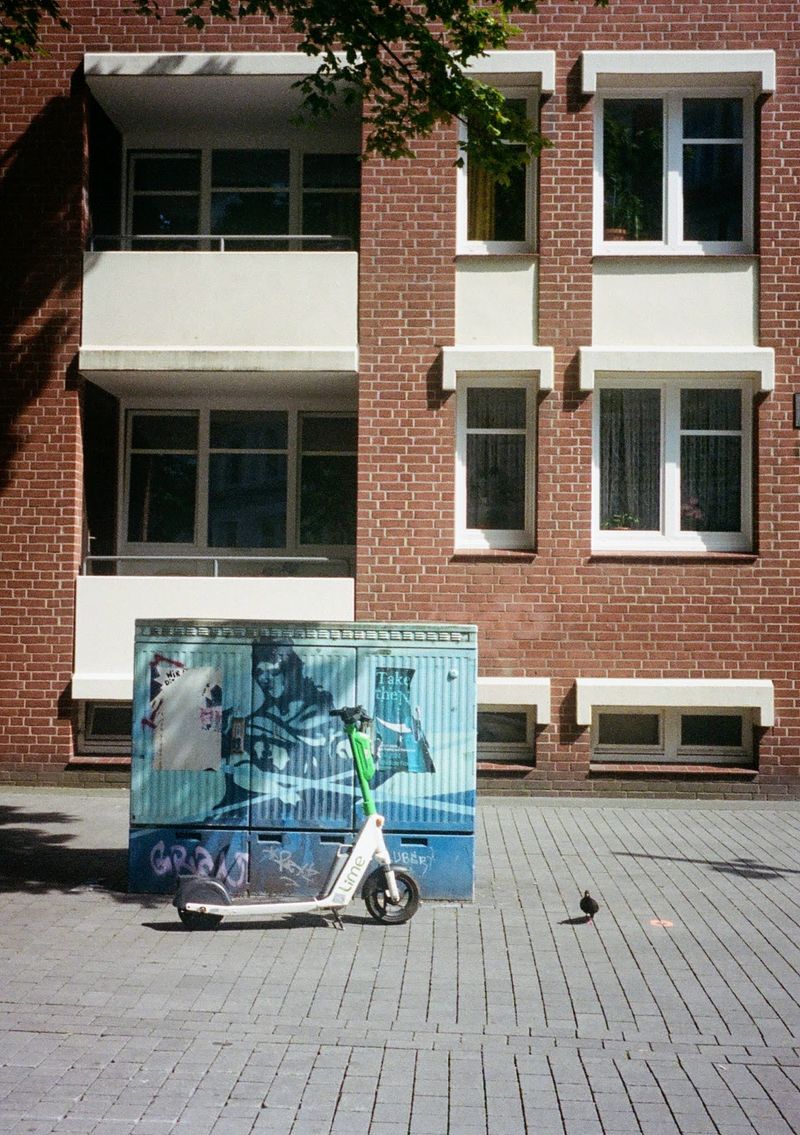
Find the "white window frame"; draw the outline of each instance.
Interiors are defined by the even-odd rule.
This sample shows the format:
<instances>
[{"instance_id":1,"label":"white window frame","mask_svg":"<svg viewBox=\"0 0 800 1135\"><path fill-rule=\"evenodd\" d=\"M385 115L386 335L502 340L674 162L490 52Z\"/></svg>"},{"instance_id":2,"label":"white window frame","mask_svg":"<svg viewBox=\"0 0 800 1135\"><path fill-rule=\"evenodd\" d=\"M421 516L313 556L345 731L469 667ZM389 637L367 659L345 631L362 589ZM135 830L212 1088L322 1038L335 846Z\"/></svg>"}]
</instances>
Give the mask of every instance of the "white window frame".
<instances>
[{"instance_id":1,"label":"white window frame","mask_svg":"<svg viewBox=\"0 0 800 1135\"><path fill-rule=\"evenodd\" d=\"M306 417L357 418L357 409L332 409L310 403L289 401L267 406L248 402L206 400L201 403L188 398L180 403L156 404L150 399L132 399L121 402L120 413L117 546L119 555L145 558L149 556L196 556L209 558L231 556L243 559L253 556L325 555L350 561L354 554L354 546L345 544L311 545L300 543L299 505L301 452L300 447L301 418ZM214 411L272 411L286 413L288 417L287 450L286 543L280 547L254 548L211 547L208 542L208 497L210 454L210 417ZM132 423L135 415L196 415L198 422L197 473L195 507L195 537L191 543L147 543L128 540L128 517ZM186 574L192 574L192 567L188 565Z\"/></svg>"},{"instance_id":2,"label":"white window frame","mask_svg":"<svg viewBox=\"0 0 800 1135\"><path fill-rule=\"evenodd\" d=\"M721 707L647 706L622 706L603 705L593 707L591 730L591 760L601 762L660 763L669 764L690 763L746 766L754 760L753 727L753 710L746 708ZM682 746L681 741L681 719L685 716L738 716L742 722L742 746ZM617 745L599 742L599 717L605 713L618 715L657 716L659 721L659 742L654 745Z\"/></svg>"},{"instance_id":3,"label":"white window frame","mask_svg":"<svg viewBox=\"0 0 800 1135\"><path fill-rule=\"evenodd\" d=\"M533 254L536 246L537 178L538 159L532 156L525 168L525 238L521 241L492 241L470 240L468 236L468 156L462 150L463 165L457 170L457 253L467 255L496 255ZM534 125L538 125L540 92L530 87L507 86L497 87L504 98L512 100L524 100L526 105L526 116ZM464 143L467 138L467 125L460 123L459 140Z\"/></svg>"},{"instance_id":4,"label":"white window frame","mask_svg":"<svg viewBox=\"0 0 800 1135\"><path fill-rule=\"evenodd\" d=\"M529 550L534 547L534 521L537 401L537 388L528 377L502 374L475 376L460 375L457 382L455 495L456 521L455 542L457 551L471 551L484 549ZM467 391L475 388L505 389L510 388L526 390L524 515L525 523L523 530L467 528Z\"/></svg>"},{"instance_id":5,"label":"white window frame","mask_svg":"<svg viewBox=\"0 0 800 1135\"><path fill-rule=\"evenodd\" d=\"M592 500L592 551L597 552L746 552L752 549L753 507L752 478L753 410L753 385L751 379L716 376L705 378L669 376L654 377L646 374L638 376L596 378L593 413ZM741 436L741 527L739 532L710 532L680 531L680 391L689 388L716 389L737 389L741 391L741 429L735 432ZM626 388L652 388L661 390L661 530L628 530L604 529L600 527L600 390Z\"/></svg>"},{"instance_id":6,"label":"white window frame","mask_svg":"<svg viewBox=\"0 0 800 1135\"><path fill-rule=\"evenodd\" d=\"M634 255L731 255L752 253L754 246L754 140L755 102L752 89L734 86L703 86L678 90L659 84L642 83L635 86L608 87L595 96L594 134L593 254ZM710 242L683 240L683 207L682 174L683 154L682 105L683 99L736 98L743 102L743 240L736 242ZM604 108L606 100L625 99L661 99L664 129L664 166L662 182L663 200L664 239L660 241L606 241L604 225L603 137Z\"/></svg>"}]
</instances>

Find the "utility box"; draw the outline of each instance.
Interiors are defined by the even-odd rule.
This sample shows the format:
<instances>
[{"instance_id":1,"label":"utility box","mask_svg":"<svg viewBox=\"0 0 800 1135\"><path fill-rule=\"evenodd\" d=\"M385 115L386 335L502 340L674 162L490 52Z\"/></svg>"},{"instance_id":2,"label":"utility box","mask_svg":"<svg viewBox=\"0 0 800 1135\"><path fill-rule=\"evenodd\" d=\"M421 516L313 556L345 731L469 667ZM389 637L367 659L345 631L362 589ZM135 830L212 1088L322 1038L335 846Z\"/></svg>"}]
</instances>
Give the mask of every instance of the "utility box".
<instances>
[{"instance_id":1,"label":"utility box","mask_svg":"<svg viewBox=\"0 0 800 1135\"><path fill-rule=\"evenodd\" d=\"M351 841L363 818L349 743L331 708L360 704L372 715L377 769L372 785L376 807L386 818L387 841L396 863L416 875L423 898L471 899L473 892L475 815L477 632L475 627L444 624L222 622L173 620L136 622L129 885L132 892L172 893L182 875L197 873L220 879L234 895L269 893L306 897L317 894L340 843Z\"/></svg>"}]
</instances>

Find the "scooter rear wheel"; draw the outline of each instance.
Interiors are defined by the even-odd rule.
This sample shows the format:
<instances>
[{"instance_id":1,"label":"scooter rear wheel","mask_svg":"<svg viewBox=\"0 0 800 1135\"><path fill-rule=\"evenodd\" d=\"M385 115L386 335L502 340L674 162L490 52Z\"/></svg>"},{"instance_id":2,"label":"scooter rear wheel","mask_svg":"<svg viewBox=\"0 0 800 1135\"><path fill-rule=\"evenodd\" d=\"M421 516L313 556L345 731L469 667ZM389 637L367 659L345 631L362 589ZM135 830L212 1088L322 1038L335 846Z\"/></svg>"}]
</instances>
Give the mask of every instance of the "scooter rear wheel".
<instances>
[{"instance_id":1,"label":"scooter rear wheel","mask_svg":"<svg viewBox=\"0 0 800 1135\"><path fill-rule=\"evenodd\" d=\"M370 874L364 882L362 889L362 895L369 913L376 921L393 924L404 923L411 919L418 909L420 904L419 889L413 877L404 871L395 871L395 877L399 894L399 902L394 903L387 889L384 868L379 868Z\"/></svg>"},{"instance_id":2,"label":"scooter rear wheel","mask_svg":"<svg viewBox=\"0 0 800 1135\"><path fill-rule=\"evenodd\" d=\"M179 917L184 926L190 930L212 930L217 928L222 921L223 915L211 914L195 911L190 911L179 907L178 910Z\"/></svg>"}]
</instances>

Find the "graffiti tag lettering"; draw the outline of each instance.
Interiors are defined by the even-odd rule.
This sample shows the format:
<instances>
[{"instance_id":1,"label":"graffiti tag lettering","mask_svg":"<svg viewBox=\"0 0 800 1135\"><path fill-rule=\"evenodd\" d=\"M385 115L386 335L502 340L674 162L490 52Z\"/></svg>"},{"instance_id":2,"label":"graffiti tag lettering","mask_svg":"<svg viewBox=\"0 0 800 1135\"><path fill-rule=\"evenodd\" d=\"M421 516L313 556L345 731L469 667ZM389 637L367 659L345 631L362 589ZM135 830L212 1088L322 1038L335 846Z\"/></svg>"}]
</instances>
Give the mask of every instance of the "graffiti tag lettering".
<instances>
[{"instance_id":1,"label":"graffiti tag lettering","mask_svg":"<svg viewBox=\"0 0 800 1135\"><path fill-rule=\"evenodd\" d=\"M164 841L160 839L153 847L150 854L150 863L154 874L158 877L172 875L176 877L195 876L213 878L227 885L234 890L241 887L246 883L249 859L248 853L239 851L233 853L232 860L228 862L230 846L226 846L217 853L216 860L206 848L199 843L192 849L183 844L175 843L168 850Z\"/></svg>"}]
</instances>

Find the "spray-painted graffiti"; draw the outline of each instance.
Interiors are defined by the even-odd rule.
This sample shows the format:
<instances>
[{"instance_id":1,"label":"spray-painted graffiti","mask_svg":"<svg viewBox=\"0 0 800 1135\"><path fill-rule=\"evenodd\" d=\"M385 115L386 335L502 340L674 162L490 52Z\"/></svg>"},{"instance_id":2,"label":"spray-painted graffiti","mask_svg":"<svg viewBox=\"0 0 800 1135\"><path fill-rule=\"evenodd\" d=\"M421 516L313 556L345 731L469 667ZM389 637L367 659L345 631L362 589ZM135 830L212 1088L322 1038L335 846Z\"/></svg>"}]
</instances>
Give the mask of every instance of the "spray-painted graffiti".
<instances>
[{"instance_id":1,"label":"spray-painted graffiti","mask_svg":"<svg viewBox=\"0 0 800 1135\"><path fill-rule=\"evenodd\" d=\"M402 847L391 855L393 865L407 869L417 876L422 878L429 870L432 863L433 855L431 851L412 847Z\"/></svg>"},{"instance_id":2,"label":"spray-painted graffiti","mask_svg":"<svg viewBox=\"0 0 800 1135\"><path fill-rule=\"evenodd\" d=\"M225 884L232 890L236 890L244 886L247 880L249 857L247 852L237 851L229 855L230 847L226 846L219 850L215 856L200 843L192 847L179 843L172 844L168 849L164 841L159 839L153 847L150 854L150 864L154 875L161 878L171 875L176 878L188 876L201 876L215 879Z\"/></svg>"},{"instance_id":3,"label":"spray-painted graffiti","mask_svg":"<svg viewBox=\"0 0 800 1135\"><path fill-rule=\"evenodd\" d=\"M310 864L303 864L297 863L289 852L279 847L266 849L266 858L277 866L278 874L282 877L306 884L317 878L320 873Z\"/></svg>"}]
</instances>

